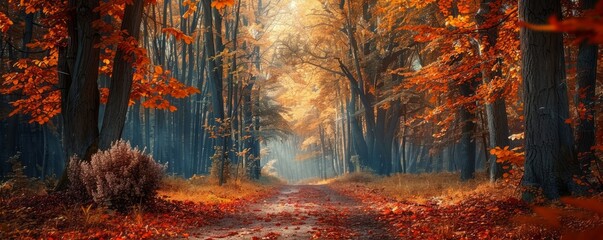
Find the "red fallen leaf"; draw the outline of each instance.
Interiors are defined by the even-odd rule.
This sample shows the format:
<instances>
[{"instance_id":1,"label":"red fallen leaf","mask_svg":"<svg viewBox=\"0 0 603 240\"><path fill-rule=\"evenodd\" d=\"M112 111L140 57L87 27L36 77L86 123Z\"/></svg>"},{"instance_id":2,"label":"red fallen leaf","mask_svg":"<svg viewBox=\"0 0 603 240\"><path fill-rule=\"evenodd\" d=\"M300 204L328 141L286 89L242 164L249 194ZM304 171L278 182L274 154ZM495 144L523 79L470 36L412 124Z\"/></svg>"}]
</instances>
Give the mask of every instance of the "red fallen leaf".
<instances>
[{"instance_id":1,"label":"red fallen leaf","mask_svg":"<svg viewBox=\"0 0 603 240\"><path fill-rule=\"evenodd\" d=\"M392 210L390 208L386 208L382 213L382 215L388 215L392 213Z\"/></svg>"}]
</instances>

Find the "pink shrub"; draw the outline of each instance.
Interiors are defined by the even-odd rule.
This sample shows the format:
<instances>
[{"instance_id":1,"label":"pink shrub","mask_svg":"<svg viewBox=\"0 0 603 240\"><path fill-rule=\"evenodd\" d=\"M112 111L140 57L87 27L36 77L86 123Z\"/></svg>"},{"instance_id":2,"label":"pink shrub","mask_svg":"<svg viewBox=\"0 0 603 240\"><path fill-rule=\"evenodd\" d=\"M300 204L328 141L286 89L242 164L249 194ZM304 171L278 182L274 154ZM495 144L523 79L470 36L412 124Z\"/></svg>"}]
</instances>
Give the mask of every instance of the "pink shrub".
<instances>
[{"instance_id":1,"label":"pink shrub","mask_svg":"<svg viewBox=\"0 0 603 240\"><path fill-rule=\"evenodd\" d=\"M159 186L165 166L155 162L153 158L136 148L132 149L129 142L121 140L112 145L109 150L99 152L93 155L90 162L79 162L79 175L82 184L85 188L87 193L92 197L95 202L108 205L113 208L119 209L139 203L142 203L154 197ZM78 170L77 167L72 170Z\"/></svg>"},{"instance_id":2,"label":"pink shrub","mask_svg":"<svg viewBox=\"0 0 603 240\"><path fill-rule=\"evenodd\" d=\"M72 198L83 201L84 200L90 199L90 195L87 192L83 182L81 178L81 169L82 161L78 156L73 156L70 160L67 170L67 174L69 181L69 192Z\"/></svg>"}]
</instances>

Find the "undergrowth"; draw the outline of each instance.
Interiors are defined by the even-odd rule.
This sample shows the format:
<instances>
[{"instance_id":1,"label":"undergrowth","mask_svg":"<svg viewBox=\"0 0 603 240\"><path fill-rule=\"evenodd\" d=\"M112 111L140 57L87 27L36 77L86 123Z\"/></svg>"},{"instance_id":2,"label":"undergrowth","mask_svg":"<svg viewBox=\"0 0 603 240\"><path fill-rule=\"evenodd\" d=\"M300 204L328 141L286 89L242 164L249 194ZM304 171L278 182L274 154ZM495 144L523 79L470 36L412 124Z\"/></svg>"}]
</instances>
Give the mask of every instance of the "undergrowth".
<instances>
[{"instance_id":1,"label":"undergrowth","mask_svg":"<svg viewBox=\"0 0 603 240\"><path fill-rule=\"evenodd\" d=\"M382 214L381 221L393 226L399 237L411 239L578 239L600 239L603 234L603 195L597 195L587 198L563 198L559 201L529 205L519 199L518 178L504 179L496 183L491 183L485 174L478 174L474 180L462 182L458 178L458 174L450 173L422 174L418 175L398 174L386 178L367 173L353 173L323 182L329 184L334 189L343 194L357 199L373 207Z\"/></svg>"},{"instance_id":2,"label":"undergrowth","mask_svg":"<svg viewBox=\"0 0 603 240\"><path fill-rule=\"evenodd\" d=\"M326 183L351 184L361 184L371 189L378 190L384 195L400 201L402 200L420 203L424 203L428 201L437 201L446 204L452 204L457 203L471 196L480 196L497 197L501 196L510 197L518 194L513 187L508 184L503 182L495 183L491 183L488 179L485 173L478 173L475 179L468 181L461 181L456 173L407 174L397 174L387 177L382 177L369 173L360 172L348 174L325 182Z\"/></svg>"},{"instance_id":3,"label":"undergrowth","mask_svg":"<svg viewBox=\"0 0 603 240\"><path fill-rule=\"evenodd\" d=\"M189 201L197 203L212 204L229 203L238 200L264 194L283 183L279 179L269 176L262 176L259 181L246 180L245 178L236 180L232 179L220 187L217 184L211 177L195 175L189 179L185 179L177 176L172 176L164 178L158 193L161 196L172 200L185 201Z\"/></svg>"}]
</instances>

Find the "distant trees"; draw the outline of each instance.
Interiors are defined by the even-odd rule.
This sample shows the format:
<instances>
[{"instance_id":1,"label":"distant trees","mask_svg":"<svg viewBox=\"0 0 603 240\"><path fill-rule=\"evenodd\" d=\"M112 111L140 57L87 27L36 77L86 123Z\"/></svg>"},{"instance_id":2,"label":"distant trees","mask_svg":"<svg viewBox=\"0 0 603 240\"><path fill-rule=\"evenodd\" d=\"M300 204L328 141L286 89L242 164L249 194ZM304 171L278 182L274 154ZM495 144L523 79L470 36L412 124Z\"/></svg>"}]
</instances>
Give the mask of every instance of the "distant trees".
<instances>
[{"instance_id":1,"label":"distant trees","mask_svg":"<svg viewBox=\"0 0 603 240\"><path fill-rule=\"evenodd\" d=\"M279 112L287 109L278 107L273 99L260 93L262 87L271 88L275 86L266 71L270 62L272 51L264 42L269 35L265 30L270 26L269 17L279 12L280 4L251 1L176 1L168 0L151 3L147 1L70 1L64 6L41 0L23 4L7 3L8 9L2 9L2 31L13 30L13 11L24 10L40 16L40 22L53 27L36 29L33 33L42 36L39 41L29 45L38 54L10 62L16 67L4 75L4 94L12 94L26 90L20 100L11 104L16 107L12 114L27 114L36 122L44 124L60 113L59 131L63 132L64 156L78 155L85 160L98 149L105 149L113 141L123 137L132 140L134 145L145 146L160 161L168 162L168 172L190 175L209 172L210 158L219 146L221 158L240 165L251 178L260 178L260 141L277 136L282 137L290 130ZM218 123L227 123L226 127L217 135ZM201 93L193 98L183 98L195 93ZM42 58L47 64L35 64Z\"/></svg>"},{"instance_id":2,"label":"distant trees","mask_svg":"<svg viewBox=\"0 0 603 240\"><path fill-rule=\"evenodd\" d=\"M305 143L316 142L318 151L315 159L322 159L331 149L324 147L323 142L345 142L336 146L336 152L342 152L332 162L349 168L342 168L334 173L353 170L352 159L359 159L359 166L379 173L460 170L462 180L471 179L475 170L481 168L488 171L492 181L509 176L511 167L523 168L523 161L510 162L499 154L490 154L490 149L499 149L492 153L504 152L509 156L520 156L522 133L526 127L526 140L532 145L535 135L544 132L534 128L547 125L533 122L524 126L523 121L533 121L531 112L540 109L555 108L560 145L568 145L567 150L574 153L570 119L581 116L577 146L593 156L594 137L593 110L584 106L593 106L594 86L597 50L588 44L583 44L578 55L578 83L580 102L576 102L577 112L569 110L568 87L556 91L557 102L533 103L533 89L520 88L522 76L528 84L540 84L555 77L560 85L565 86L564 46L561 41L552 49L542 50L545 44L524 42L524 46L537 45L520 49L518 6L517 1L391 1L387 3L372 1L329 1L319 5L306 5L304 9L310 8L305 26L299 26L300 34L282 38L279 52L287 65L318 72L315 81L304 75L293 77L319 89L311 105L319 109L326 109L311 120L311 126L299 124L307 135ZM560 6L557 12L540 12L534 24L547 24L552 13L562 16ZM555 76L535 76L533 72L555 72ZM551 37L550 33L538 33L538 37ZM561 29L568 29L569 21L562 24ZM528 106L540 105L536 110L528 110ZM530 159L534 145L525 155ZM526 96L525 101L519 101L521 93ZM339 83L340 89L334 88L333 83ZM563 181L571 181L570 173ZM535 169L525 166L526 171ZM568 9L567 14L576 14Z\"/></svg>"}]
</instances>

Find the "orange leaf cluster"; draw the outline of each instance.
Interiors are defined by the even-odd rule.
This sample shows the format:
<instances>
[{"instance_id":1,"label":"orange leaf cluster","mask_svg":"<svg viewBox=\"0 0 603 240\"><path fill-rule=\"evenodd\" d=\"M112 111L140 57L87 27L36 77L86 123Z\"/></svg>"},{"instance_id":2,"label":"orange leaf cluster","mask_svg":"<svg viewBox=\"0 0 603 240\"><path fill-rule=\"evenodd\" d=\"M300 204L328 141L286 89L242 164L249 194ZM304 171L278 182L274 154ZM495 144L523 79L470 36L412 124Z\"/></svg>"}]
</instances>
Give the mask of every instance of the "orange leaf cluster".
<instances>
[{"instance_id":1,"label":"orange leaf cluster","mask_svg":"<svg viewBox=\"0 0 603 240\"><path fill-rule=\"evenodd\" d=\"M55 87L58 77L54 74L48 75L49 71L44 68L36 66L28 66L26 63L27 68L24 72L18 73L16 72L5 74L4 79L3 88L0 89L0 93L7 94L11 92L21 92L23 97L10 103L15 109L8 115L11 116L18 114L26 114L31 116L30 123L37 122L35 123L43 124L47 122L53 117L60 113L60 100L61 102L60 92ZM4 88L6 85L9 88Z\"/></svg>"},{"instance_id":2,"label":"orange leaf cluster","mask_svg":"<svg viewBox=\"0 0 603 240\"><path fill-rule=\"evenodd\" d=\"M66 34L64 1L55 2L40 0L33 0L31 1L23 1L17 2L9 1L9 4L14 4L11 8L18 8L27 13L32 13L40 10L46 16L38 21L43 25L51 26L42 36L27 45L28 49L33 49L46 50L47 54L28 58L22 58L12 63L13 68L8 72L3 74L0 89L0 93L5 94L10 94L20 97L10 103L14 108L10 115L21 114L25 114L31 117L30 123L44 124L61 112L60 106L61 102L60 91L57 89L59 72L57 72L58 55L58 47L64 46ZM0 24L6 24L5 20L0 19ZM0 18L5 15L0 12Z\"/></svg>"},{"instance_id":3,"label":"orange leaf cluster","mask_svg":"<svg viewBox=\"0 0 603 240\"><path fill-rule=\"evenodd\" d=\"M213 0L211 4L211 7L213 7L219 10L220 10L226 7L233 6L234 4L234 0Z\"/></svg>"},{"instance_id":4,"label":"orange leaf cluster","mask_svg":"<svg viewBox=\"0 0 603 240\"><path fill-rule=\"evenodd\" d=\"M7 32L8 30L13 24L12 20L2 12L0 12L0 32Z\"/></svg>"},{"instance_id":5,"label":"orange leaf cluster","mask_svg":"<svg viewBox=\"0 0 603 240\"><path fill-rule=\"evenodd\" d=\"M14 8L29 12L35 12L40 10L45 14L38 19L44 25L51 26L40 37L26 46L31 49L47 50L47 54L30 59L21 59L14 63L14 69L4 75L0 92L4 94L19 94L21 98L11 103L15 108L10 114L25 114L32 117L30 122L45 123L60 112L60 92L57 88L58 82L57 62L58 58L58 48L67 45L67 11L63 1L56 2L41 0L15 2ZM121 21L126 4L132 4L132 0L114 0L110 1L101 1L100 5L93 10L103 16L102 20L93 21L93 26L101 35L101 40L94 46L101 49L99 73L111 77L117 48L122 51L124 60L132 64L135 69L130 104L145 97L143 105L147 107L152 107L174 111L177 109L169 103L168 98L183 98L199 92L196 88L186 86L170 76L169 71L165 71L159 66L153 66L145 48L141 47L139 43L125 31L120 30ZM175 29L171 28L164 31L189 44L194 39ZM4 14L0 12L0 32L8 29L12 23ZM106 88L100 88L101 102L106 102L110 91ZM196 7L196 1L187 1L191 9ZM104 21L108 16L113 21Z\"/></svg>"},{"instance_id":6,"label":"orange leaf cluster","mask_svg":"<svg viewBox=\"0 0 603 240\"><path fill-rule=\"evenodd\" d=\"M188 7L184 14L181 16L186 19L191 16L197 9L197 5L199 1L191 0L184 0L182 4L183 6Z\"/></svg>"},{"instance_id":7,"label":"orange leaf cluster","mask_svg":"<svg viewBox=\"0 0 603 240\"><path fill-rule=\"evenodd\" d=\"M173 36L178 40L182 40L183 41L187 44L191 44L193 40L193 38L192 37L185 34L181 31L175 28L173 28L169 27L171 28L166 28L162 29L162 32L169 34Z\"/></svg>"},{"instance_id":8,"label":"orange leaf cluster","mask_svg":"<svg viewBox=\"0 0 603 240\"><path fill-rule=\"evenodd\" d=\"M493 148L490 150L490 154L495 155L497 158L496 162L503 163L510 163L516 166L523 166L525 159L524 152L518 152L521 148L517 148L509 149L509 146L505 146L504 148L497 147Z\"/></svg>"},{"instance_id":9,"label":"orange leaf cluster","mask_svg":"<svg viewBox=\"0 0 603 240\"><path fill-rule=\"evenodd\" d=\"M189 87L170 76L170 71L164 69L160 66L154 66L152 76L150 79L143 79L139 82L135 82L132 90L131 99L140 99L144 97L144 101L142 103L143 107L150 108L154 108L172 111L172 112L178 109L168 101L168 97L176 98L176 99L188 97L193 94L200 93L198 89L193 87Z\"/></svg>"}]
</instances>

